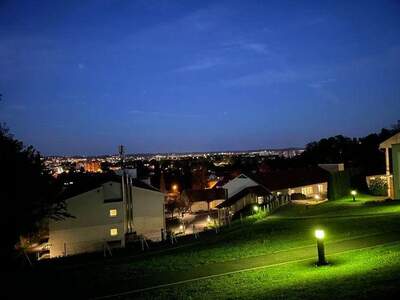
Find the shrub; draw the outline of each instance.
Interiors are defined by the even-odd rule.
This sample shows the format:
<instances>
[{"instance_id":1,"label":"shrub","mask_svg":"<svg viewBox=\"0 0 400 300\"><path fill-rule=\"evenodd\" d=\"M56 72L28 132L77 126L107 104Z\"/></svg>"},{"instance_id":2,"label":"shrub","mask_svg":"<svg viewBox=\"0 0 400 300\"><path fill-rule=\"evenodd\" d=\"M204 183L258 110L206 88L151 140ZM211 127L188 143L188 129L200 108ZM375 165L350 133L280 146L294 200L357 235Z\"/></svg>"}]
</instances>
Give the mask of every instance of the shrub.
<instances>
[{"instance_id":1,"label":"shrub","mask_svg":"<svg viewBox=\"0 0 400 300\"><path fill-rule=\"evenodd\" d=\"M292 194L291 195L291 200L306 200L307 198L307 196L301 193L294 193Z\"/></svg>"},{"instance_id":2,"label":"shrub","mask_svg":"<svg viewBox=\"0 0 400 300\"><path fill-rule=\"evenodd\" d=\"M378 178L376 178L370 181L369 190L372 195L379 196L387 196L387 190L388 186L386 180L384 179Z\"/></svg>"},{"instance_id":3,"label":"shrub","mask_svg":"<svg viewBox=\"0 0 400 300\"><path fill-rule=\"evenodd\" d=\"M328 186L328 196L329 200L336 200L348 195L351 189L351 177L349 169L344 171L341 171L330 174L330 176Z\"/></svg>"}]
</instances>

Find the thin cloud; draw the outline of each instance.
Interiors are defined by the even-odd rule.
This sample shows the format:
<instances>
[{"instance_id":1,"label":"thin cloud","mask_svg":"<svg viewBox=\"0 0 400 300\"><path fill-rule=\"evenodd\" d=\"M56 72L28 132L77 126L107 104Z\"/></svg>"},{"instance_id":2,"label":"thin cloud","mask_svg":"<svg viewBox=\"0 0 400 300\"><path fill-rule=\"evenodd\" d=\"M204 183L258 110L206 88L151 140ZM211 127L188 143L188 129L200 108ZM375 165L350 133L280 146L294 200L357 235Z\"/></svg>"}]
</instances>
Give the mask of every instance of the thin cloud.
<instances>
[{"instance_id":1,"label":"thin cloud","mask_svg":"<svg viewBox=\"0 0 400 300\"><path fill-rule=\"evenodd\" d=\"M180 113L172 112L166 112L154 111L134 110L130 110L129 112L130 114L148 116L162 117L173 118L197 118L202 117L205 115L197 114Z\"/></svg>"},{"instance_id":2,"label":"thin cloud","mask_svg":"<svg viewBox=\"0 0 400 300\"><path fill-rule=\"evenodd\" d=\"M311 84L308 84L309 87L317 89L321 88L327 85L328 84L336 81L336 79L331 78L329 79L323 80L310 83Z\"/></svg>"},{"instance_id":3,"label":"thin cloud","mask_svg":"<svg viewBox=\"0 0 400 300\"><path fill-rule=\"evenodd\" d=\"M228 80L224 80L223 83L226 86L234 87L257 86L268 85L278 83L282 83L294 81L300 78L296 72L289 70L285 71L265 71L263 72L250 74L236 78Z\"/></svg>"},{"instance_id":4,"label":"thin cloud","mask_svg":"<svg viewBox=\"0 0 400 300\"><path fill-rule=\"evenodd\" d=\"M206 59L201 61L200 61L193 64L187 65L179 68L174 71L178 72L183 72L200 71L210 69L222 64L222 63L221 59Z\"/></svg>"},{"instance_id":5,"label":"thin cloud","mask_svg":"<svg viewBox=\"0 0 400 300\"><path fill-rule=\"evenodd\" d=\"M243 45L242 43L242 48L248 50L252 51L259 54L263 54L265 55L270 54L270 51L268 50L266 45L262 43L244 43Z\"/></svg>"},{"instance_id":6,"label":"thin cloud","mask_svg":"<svg viewBox=\"0 0 400 300\"><path fill-rule=\"evenodd\" d=\"M224 43L222 46L223 49L229 50L234 49L238 49L256 53L257 54L267 55L271 54L271 52L267 45L265 43L255 42L250 42L243 40L240 41L228 43Z\"/></svg>"}]
</instances>

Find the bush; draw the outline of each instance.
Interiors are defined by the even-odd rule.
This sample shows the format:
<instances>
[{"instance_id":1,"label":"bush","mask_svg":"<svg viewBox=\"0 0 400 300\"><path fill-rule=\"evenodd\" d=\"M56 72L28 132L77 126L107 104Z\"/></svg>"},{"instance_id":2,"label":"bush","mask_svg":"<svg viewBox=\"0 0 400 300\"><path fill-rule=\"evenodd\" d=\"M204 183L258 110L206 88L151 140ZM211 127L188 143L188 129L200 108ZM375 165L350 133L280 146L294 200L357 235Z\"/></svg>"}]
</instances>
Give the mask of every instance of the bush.
<instances>
[{"instance_id":1,"label":"bush","mask_svg":"<svg viewBox=\"0 0 400 300\"><path fill-rule=\"evenodd\" d=\"M349 170L345 170L347 171L341 171L330 174L330 176L328 186L328 196L329 200L336 200L348 195L351 189L351 176Z\"/></svg>"},{"instance_id":2,"label":"bush","mask_svg":"<svg viewBox=\"0 0 400 300\"><path fill-rule=\"evenodd\" d=\"M387 190L388 186L386 180L384 179L378 178L374 178L376 179L371 180L369 186L369 190L372 195L379 196L387 196Z\"/></svg>"},{"instance_id":3,"label":"bush","mask_svg":"<svg viewBox=\"0 0 400 300\"><path fill-rule=\"evenodd\" d=\"M301 193L294 193L292 194L291 195L291 200L306 200L307 198L307 196Z\"/></svg>"}]
</instances>

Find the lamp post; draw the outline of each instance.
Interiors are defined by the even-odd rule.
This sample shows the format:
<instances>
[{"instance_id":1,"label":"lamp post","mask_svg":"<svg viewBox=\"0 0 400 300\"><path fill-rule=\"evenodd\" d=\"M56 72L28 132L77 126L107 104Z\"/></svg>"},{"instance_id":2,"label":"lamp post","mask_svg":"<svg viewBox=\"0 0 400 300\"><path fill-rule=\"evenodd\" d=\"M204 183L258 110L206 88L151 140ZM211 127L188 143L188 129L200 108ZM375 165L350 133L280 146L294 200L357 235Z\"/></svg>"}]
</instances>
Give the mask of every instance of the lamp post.
<instances>
[{"instance_id":1,"label":"lamp post","mask_svg":"<svg viewBox=\"0 0 400 300\"><path fill-rule=\"evenodd\" d=\"M318 261L317 264L319 266L327 265L326 258L325 260L325 255L324 240L325 234L323 230L317 229L319 230L315 230L315 236L317 240Z\"/></svg>"},{"instance_id":2,"label":"lamp post","mask_svg":"<svg viewBox=\"0 0 400 300\"><path fill-rule=\"evenodd\" d=\"M356 200L356 198L355 198L357 194L357 191L356 190L352 190L351 193L351 194L353 198L353 202L357 201Z\"/></svg>"},{"instance_id":3,"label":"lamp post","mask_svg":"<svg viewBox=\"0 0 400 300\"><path fill-rule=\"evenodd\" d=\"M260 208L256 205L254 205L253 208L254 213L257 213L259 209Z\"/></svg>"}]
</instances>

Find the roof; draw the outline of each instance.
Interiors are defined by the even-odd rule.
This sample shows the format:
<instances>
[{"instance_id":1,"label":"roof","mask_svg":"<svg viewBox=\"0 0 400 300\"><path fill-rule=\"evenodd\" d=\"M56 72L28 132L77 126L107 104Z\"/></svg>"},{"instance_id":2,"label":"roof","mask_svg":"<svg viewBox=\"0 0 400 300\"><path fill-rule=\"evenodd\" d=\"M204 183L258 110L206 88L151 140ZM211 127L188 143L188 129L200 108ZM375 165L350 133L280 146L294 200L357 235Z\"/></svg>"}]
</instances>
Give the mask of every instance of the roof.
<instances>
[{"instance_id":1,"label":"roof","mask_svg":"<svg viewBox=\"0 0 400 300\"><path fill-rule=\"evenodd\" d=\"M186 195L186 196L190 202L194 202L205 201L210 202L214 200L221 199L225 199L225 191L227 190L220 188L212 188L214 189L193 190L186 190L182 193Z\"/></svg>"},{"instance_id":2,"label":"roof","mask_svg":"<svg viewBox=\"0 0 400 300\"><path fill-rule=\"evenodd\" d=\"M255 175L249 175L248 177L272 191L278 190L298 187L327 182L329 178L329 173L321 168L317 167L312 167L308 168L300 168L285 170L271 172L263 174Z\"/></svg>"},{"instance_id":3,"label":"roof","mask_svg":"<svg viewBox=\"0 0 400 300\"><path fill-rule=\"evenodd\" d=\"M64 186L59 198L64 199L70 198L83 193L90 191L94 189L99 188L104 184L108 182L112 182L121 183L122 179L121 176L109 173L98 173L94 174L92 173L88 174L84 173L79 173L71 176L71 175L65 178L60 178L63 183L73 183L66 186ZM137 179L132 179L132 185L136 187L158 192L161 192L154 187L143 182Z\"/></svg>"},{"instance_id":4,"label":"roof","mask_svg":"<svg viewBox=\"0 0 400 300\"><path fill-rule=\"evenodd\" d=\"M391 148L393 144L400 144L400 132L399 132L388 139L384 141L379 145L379 149Z\"/></svg>"},{"instance_id":5,"label":"roof","mask_svg":"<svg viewBox=\"0 0 400 300\"><path fill-rule=\"evenodd\" d=\"M271 193L268 189L261 185L257 185L257 186L248 187L235 194L231 197L222 203L217 206L217 208L221 208L230 206L232 205L244 197L249 194L255 194L258 196L267 196L271 194Z\"/></svg>"}]
</instances>

